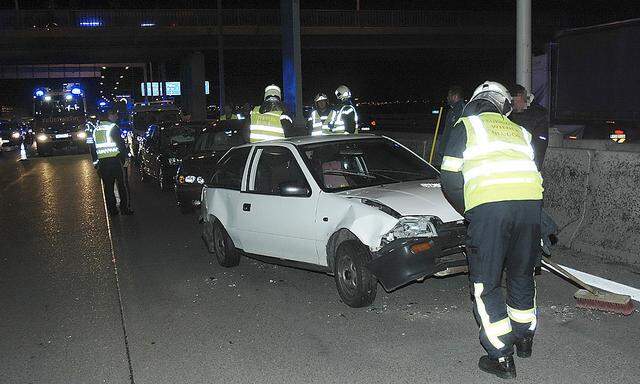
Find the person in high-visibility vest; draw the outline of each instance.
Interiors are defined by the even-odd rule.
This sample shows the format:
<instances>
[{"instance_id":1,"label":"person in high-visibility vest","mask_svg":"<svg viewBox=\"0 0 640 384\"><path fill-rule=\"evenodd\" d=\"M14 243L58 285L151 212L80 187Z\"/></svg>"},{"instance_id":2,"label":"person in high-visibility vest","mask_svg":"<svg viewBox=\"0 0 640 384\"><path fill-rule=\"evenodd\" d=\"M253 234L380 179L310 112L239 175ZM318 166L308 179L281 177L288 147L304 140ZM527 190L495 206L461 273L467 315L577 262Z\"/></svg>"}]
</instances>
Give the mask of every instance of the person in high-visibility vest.
<instances>
[{"instance_id":1,"label":"person in high-visibility vest","mask_svg":"<svg viewBox=\"0 0 640 384\"><path fill-rule=\"evenodd\" d=\"M128 152L124 141L121 135L120 129L116 123L117 119L117 113L113 111L108 112L105 120L100 120L87 138L94 166L96 168L101 179L106 203L109 214L114 215L121 213L125 215L131 215L133 212L130 207L130 199L126 164L128 164ZM114 190L114 185L117 185L120 202L119 210L117 205Z\"/></svg>"},{"instance_id":2,"label":"person in high-visibility vest","mask_svg":"<svg viewBox=\"0 0 640 384\"><path fill-rule=\"evenodd\" d=\"M353 104L351 97L352 97L350 89L346 85L341 85L336 89L335 94L340 104L332 111L329 124L329 128L333 134L358 134L358 115L355 107Z\"/></svg>"},{"instance_id":3,"label":"person in high-visibility vest","mask_svg":"<svg viewBox=\"0 0 640 384\"><path fill-rule=\"evenodd\" d=\"M279 87L275 85L270 85L265 88L263 102L260 106L256 106L250 113L248 121L248 141L251 143L281 139L292 136L293 126L292 120L285 112L284 106L282 103L281 91Z\"/></svg>"},{"instance_id":4,"label":"person in high-visibility vest","mask_svg":"<svg viewBox=\"0 0 640 384\"><path fill-rule=\"evenodd\" d=\"M240 113L234 113L233 107L229 104L225 104L223 112L220 116L219 120L221 121L230 120L240 120L244 118Z\"/></svg>"},{"instance_id":5,"label":"person in high-visibility vest","mask_svg":"<svg viewBox=\"0 0 640 384\"><path fill-rule=\"evenodd\" d=\"M314 108L311 112L307 120L307 130L311 136L316 136L327 135L331 134L331 130L329 128L330 117L333 110L329 105L327 96L323 93L318 93L314 98Z\"/></svg>"},{"instance_id":6,"label":"person in high-visibility vest","mask_svg":"<svg viewBox=\"0 0 640 384\"><path fill-rule=\"evenodd\" d=\"M488 81L478 86L460 118L451 131L444 152L441 177L442 190L455 208L469 221L466 247L470 281L474 302L474 314L480 326L480 342L487 352L478 362L479 369L503 378L515 378L516 372L513 356L514 344L518 357L531 357L534 332L537 326L536 297L534 270L540 248L541 201L543 192L542 179L535 162L531 133L508 119L512 109L512 99L507 89L499 83ZM501 285L501 277L506 267L506 302Z\"/></svg>"}]
</instances>

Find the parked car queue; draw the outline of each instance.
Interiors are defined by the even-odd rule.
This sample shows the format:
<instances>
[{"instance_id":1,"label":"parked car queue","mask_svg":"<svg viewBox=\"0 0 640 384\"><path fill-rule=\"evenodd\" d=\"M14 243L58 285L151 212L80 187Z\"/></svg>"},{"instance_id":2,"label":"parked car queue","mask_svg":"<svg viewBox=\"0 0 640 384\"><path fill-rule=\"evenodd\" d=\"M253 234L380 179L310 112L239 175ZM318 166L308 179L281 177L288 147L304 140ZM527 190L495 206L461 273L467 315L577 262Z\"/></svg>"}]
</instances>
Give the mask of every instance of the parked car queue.
<instances>
[{"instance_id":1,"label":"parked car queue","mask_svg":"<svg viewBox=\"0 0 640 384\"><path fill-rule=\"evenodd\" d=\"M368 135L345 135L302 137L248 144L243 144L241 120L202 123L170 122L150 125L141 142L139 172L143 181L153 180L163 190L173 185L177 204L183 213L193 212L199 205L203 239L208 250L222 267L234 267L246 256L269 262L323 272L333 276L340 299L352 308L371 305L376 296L378 282L390 291L430 276L445 276L465 272L467 267L464 240L466 231L464 220L445 199L439 183L439 172L423 159L396 141L382 136Z\"/></svg>"}]
</instances>

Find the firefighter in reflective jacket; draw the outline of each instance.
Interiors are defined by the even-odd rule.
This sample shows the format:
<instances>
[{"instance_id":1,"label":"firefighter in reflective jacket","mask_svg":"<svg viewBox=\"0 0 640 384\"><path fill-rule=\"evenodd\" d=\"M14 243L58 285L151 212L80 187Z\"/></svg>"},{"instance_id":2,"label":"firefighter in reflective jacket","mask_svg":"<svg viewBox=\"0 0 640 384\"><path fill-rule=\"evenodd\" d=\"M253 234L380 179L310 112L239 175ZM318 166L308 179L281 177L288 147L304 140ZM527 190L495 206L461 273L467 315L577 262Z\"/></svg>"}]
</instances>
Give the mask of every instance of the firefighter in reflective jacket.
<instances>
[{"instance_id":1,"label":"firefighter in reflective jacket","mask_svg":"<svg viewBox=\"0 0 640 384\"><path fill-rule=\"evenodd\" d=\"M537 323L536 314L534 268L539 253L542 191L542 179L534 161L531 133L507 119L512 107L510 94L502 84L487 81L479 86L464 109L462 117L453 128L444 152L441 180L444 193L452 204L468 221L467 252L474 303L474 314L480 326L480 342L489 355L481 357L478 364L480 369L503 378L512 378L516 376L513 354L514 344L519 357L531 356L533 337ZM501 286L502 270L506 268L506 303Z\"/></svg>"},{"instance_id":2,"label":"firefighter in reflective jacket","mask_svg":"<svg viewBox=\"0 0 640 384\"><path fill-rule=\"evenodd\" d=\"M233 107L229 104L225 104L224 107L223 114L220 115L219 119L220 121L231 120L242 120L244 117L239 113L234 113L234 111Z\"/></svg>"},{"instance_id":3,"label":"firefighter in reflective jacket","mask_svg":"<svg viewBox=\"0 0 640 384\"><path fill-rule=\"evenodd\" d=\"M101 179L108 212L112 215L116 215L120 213L127 215L134 214L129 205L130 199L127 174L127 170L124 165L128 162L127 151L124 140L122 139L119 127L115 122L117 121L117 114L114 110L107 113L107 119L99 121L93 130L92 134L88 135L87 139L94 164ZM117 185L120 202L120 210L116 205L116 200L114 192L114 184Z\"/></svg>"},{"instance_id":4,"label":"firefighter in reflective jacket","mask_svg":"<svg viewBox=\"0 0 640 384\"><path fill-rule=\"evenodd\" d=\"M291 118L285 113L281 95L281 91L279 87L275 85L270 85L265 88L263 103L259 106L256 106L250 113L248 124L248 141L251 143L280 139L292 136L293 126Z\"/></svg>"},{"instance_id":5,"label":"firefighter in reflective jacket","mask_svg":"<svg viewBox=\"0 0 640 384\"><path fill-rule=\"evenodd\" d=\"M335 94L339 102L339 107L332 111L329 127L333 134L358 134L358 114L352 102L350 89L346 85L341 85L336 89Z\"/></svg>"},{"instance_id":6,"label":"firefighter in reflective jacket","mask_svg":"<svg viewBox=\"0 0 640 384\"><path fill-rule=\"evenodd\" d=\"M330 116L333 111L328 104L328 99L326 95L321 92L314 97L314 108L307 120L307 131L313 136L318 136L331 134L331 130L329 128Z\"/></svg>"}]
</instances>

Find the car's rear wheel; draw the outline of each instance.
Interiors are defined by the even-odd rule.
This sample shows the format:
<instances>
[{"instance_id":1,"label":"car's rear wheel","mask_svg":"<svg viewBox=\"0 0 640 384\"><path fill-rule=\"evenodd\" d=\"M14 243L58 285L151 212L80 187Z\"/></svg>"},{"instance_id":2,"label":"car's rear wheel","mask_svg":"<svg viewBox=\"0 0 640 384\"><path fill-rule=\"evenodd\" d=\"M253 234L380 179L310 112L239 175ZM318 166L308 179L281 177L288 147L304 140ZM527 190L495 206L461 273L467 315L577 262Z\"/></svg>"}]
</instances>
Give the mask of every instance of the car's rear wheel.
<instances>
[{"instance_id":1,"label":"car's rear wheel","mask_svg":"<svg viewBox=\"0 0 640 384\"><path fill-rule=\"evenodd\" d=\"M375 299L377 291L377 280L366 267L366 263L369 258L368 252L360 242L356 241L350 240L342 243L337 250L334 263L334 277L339 295L345 304L357 308L370 305Z\"/></svg>"},{"instance_id":2,"label":"car's rear wheel","mask_svg":"<svg viewBox=\"0 0 640 384\"><path fill-rule=\"evenodd\" d=\"M214 254L219 265L226 267L233 267L238 265L240 261L240 254L235 247L232 240L223 226L217 219L213 223L209 225L211 236L208 240L205 233L205 238L209 251ZM204 224L207 226L208 222Z\"/></svg>"}]
</instances>

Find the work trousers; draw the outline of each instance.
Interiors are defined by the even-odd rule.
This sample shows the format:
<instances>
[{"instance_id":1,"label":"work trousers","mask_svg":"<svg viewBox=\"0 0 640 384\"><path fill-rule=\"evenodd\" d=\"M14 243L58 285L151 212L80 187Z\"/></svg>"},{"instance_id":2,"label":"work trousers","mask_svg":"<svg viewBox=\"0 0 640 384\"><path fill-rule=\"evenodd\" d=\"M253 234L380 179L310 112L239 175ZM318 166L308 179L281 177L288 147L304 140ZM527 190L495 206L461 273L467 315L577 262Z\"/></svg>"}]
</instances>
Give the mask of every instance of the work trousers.
<instances>
[{"instance_id":1,"label":"work trousers","mask_svg":"<svg viewBox=\"0 0 640 384\"><path fill-rule=\"evenodd\" d=\"M127 169L123 167L122 163L118 157L111 157L109 158L104 158L99 160L98 167L98 173L102 180L103 187L107 208L110 213L117 211L116 200L114 192L114 184L117 186L120 199L120 210L128 210L130 198L129 193L128 178L126 173Z\"/></svg>"},{"instance_id":2,"label":"work trousers","mask_svg":"<svg viewBox=\"0 0 640 384\"><path fill-rule=\"evenodd\" d=\"M474 314L480 327L480 341L491 359L513 355L513 343L517 340L534 334L536 327L536 313L534 271L535 264L540 252L541 201L527 200L486 203L473 208L464 214L469 222L467 238L467 253L470 275L470 281L474 302ZM501 285L503 270L506 270L506 303Z\"/></svg>"}]
</instances>

